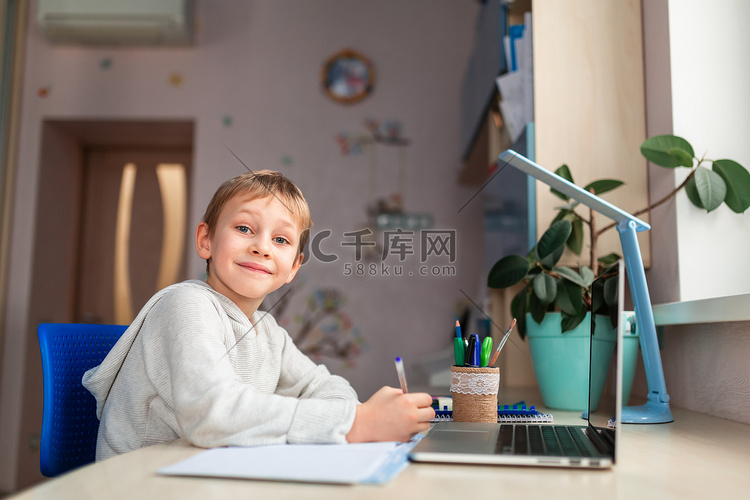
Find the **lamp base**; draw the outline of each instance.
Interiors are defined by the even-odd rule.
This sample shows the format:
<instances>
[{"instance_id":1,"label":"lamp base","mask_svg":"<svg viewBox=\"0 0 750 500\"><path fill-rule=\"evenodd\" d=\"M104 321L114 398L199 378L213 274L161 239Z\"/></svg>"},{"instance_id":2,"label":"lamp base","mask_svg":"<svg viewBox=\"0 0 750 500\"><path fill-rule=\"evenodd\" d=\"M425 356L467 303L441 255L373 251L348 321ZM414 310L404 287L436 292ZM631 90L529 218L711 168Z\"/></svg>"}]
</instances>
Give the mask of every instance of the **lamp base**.
<instances>
[{"instance_id":1,"label":"lamp base","mask_svg":"<svg viewBox=\"0 0 750 500\"><path fill-rule=\"evenodd\" d=\"M628 406L622 408L621 422L629 424L645 424L668 423L674 421L670 408L669 403L661 403L652 401L648 401L645 405L637 406Z\"/></svg>"}]
</instances>

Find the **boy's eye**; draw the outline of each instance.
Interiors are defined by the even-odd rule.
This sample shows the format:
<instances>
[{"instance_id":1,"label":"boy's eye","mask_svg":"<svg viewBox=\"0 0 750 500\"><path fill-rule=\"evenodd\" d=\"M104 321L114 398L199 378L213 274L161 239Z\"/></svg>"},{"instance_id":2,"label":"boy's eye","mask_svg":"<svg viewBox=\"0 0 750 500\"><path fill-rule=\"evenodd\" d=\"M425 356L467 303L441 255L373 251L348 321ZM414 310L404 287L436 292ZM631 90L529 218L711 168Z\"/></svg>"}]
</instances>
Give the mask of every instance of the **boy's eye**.
<instances>
[{"instance_id":1,"label":"boy's eye","mask_svg":"<svg viewBox=\"0 0 750 500\"><path fill-rule=\"evenodd\" d=\"M281 244L288 244L289 242L288 240L282 237L275 237L274 240L276 243Z\"/></svg>"},{"instance_id":2,"label":"boy's eye","mask_svg":"<svg viewBox=\"0 0 750 500\"><path fill-rule=\"evenodd\" d=\"M238 226L237 229L242 233L247 234L251 233L251 229L249 227L245 226Z\"/></svg>"}]
</instances>

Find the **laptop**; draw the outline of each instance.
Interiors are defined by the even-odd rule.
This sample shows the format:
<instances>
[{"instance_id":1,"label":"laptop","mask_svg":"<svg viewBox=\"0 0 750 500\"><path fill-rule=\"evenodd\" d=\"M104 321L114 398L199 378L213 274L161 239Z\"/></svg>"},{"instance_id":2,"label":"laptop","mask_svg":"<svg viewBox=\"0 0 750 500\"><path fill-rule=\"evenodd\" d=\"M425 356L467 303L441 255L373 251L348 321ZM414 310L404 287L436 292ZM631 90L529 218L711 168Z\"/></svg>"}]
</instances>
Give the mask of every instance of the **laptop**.
<instances>
[{"instance_id":1,"label":"laptop","mask_svg":"<svg viewBox=\"0 0 750 500\"><path fill-rule=\"evenodd\" d=\"M590 393L588 409L581 415L588 425L569 425L524 423L512 424L448 422L437 422L426 436L419 441L410 453L410 460L417 462L437 462L458 464L521 465L583 468L610 468L615 464L618 439L617 423L621 421L622 397L622 331L619 324L622 317L624 294L624 264L620 261L614 268L619 271L617 302L617 317L616 338L613 361L614 390L606 388L596 408L592 410ZM608 374L592 373L589 362L589 387L604 386ZM592 380L592 377L604 377L605 380ZM589 342L589 349L591 354L593 342Z\"/></svg>"}]
</instances>

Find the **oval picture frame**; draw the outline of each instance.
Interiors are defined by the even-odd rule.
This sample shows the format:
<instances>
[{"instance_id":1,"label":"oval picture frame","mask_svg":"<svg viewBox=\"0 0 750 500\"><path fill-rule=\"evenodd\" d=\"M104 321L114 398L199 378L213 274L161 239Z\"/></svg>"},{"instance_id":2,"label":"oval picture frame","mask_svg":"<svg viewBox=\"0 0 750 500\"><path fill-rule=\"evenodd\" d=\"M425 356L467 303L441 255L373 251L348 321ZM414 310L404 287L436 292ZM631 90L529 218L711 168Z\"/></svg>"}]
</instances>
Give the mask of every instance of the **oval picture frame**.
<instances>
[{"instance_id":1,"label":"oval picture frame","mask_svg":"<svg viewBox=\"0 0 750 500\"><path fill-rule=\"evenodd\" d=\"M359 52L350 49L346 49L334 54L325 61L321 73L322 85L327 95L332 99L340 103L349 104L359 102L371 94L374 88L375 78L374 68L370 60Z\"/></svg>"}]
</instances>

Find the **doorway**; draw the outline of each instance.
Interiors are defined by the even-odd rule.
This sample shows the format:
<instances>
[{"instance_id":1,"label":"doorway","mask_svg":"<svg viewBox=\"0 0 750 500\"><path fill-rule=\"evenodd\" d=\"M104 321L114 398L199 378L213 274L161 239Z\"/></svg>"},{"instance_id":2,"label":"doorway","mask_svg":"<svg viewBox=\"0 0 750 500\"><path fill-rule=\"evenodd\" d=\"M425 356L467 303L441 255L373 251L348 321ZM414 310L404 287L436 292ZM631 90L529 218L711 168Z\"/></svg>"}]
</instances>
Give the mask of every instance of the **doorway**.
<instances>
[{"instance_id":1,"label":"doorway","mask_svg":"<svg viewBox=\"0 0 750 500\"><path fill-rule=\"evenodd\" d=\"M34 232L31 295L27 339L17 484L21 489L41 481L38 444L43 398L42 370L36 328L40 322L74 322L129 323L131 318L159 287L186 279L186 254L192 247L187 229L187 216L192 166L194 125L192 121L86 121L46 120L43 126L38 170L36 219L33 227L19 229ZM127 292L127 314L117 317L115 290L116 283ZM120 282L115 279L116 264L120 261Z\"/></svg>"},{"instance_id":2,"label":"doorway","mask_svg":"<svg viewBox=\"0 0 750 500\"><path fill-rule=\"evenodd\" d=\"M80 242L74 315L74 322L121 324L129 324L140 309L156 291L185 278L187 171L190 164L190 152L180 148L94 147L87 150L84 157Z\"/></svg>"}]
</instances>

